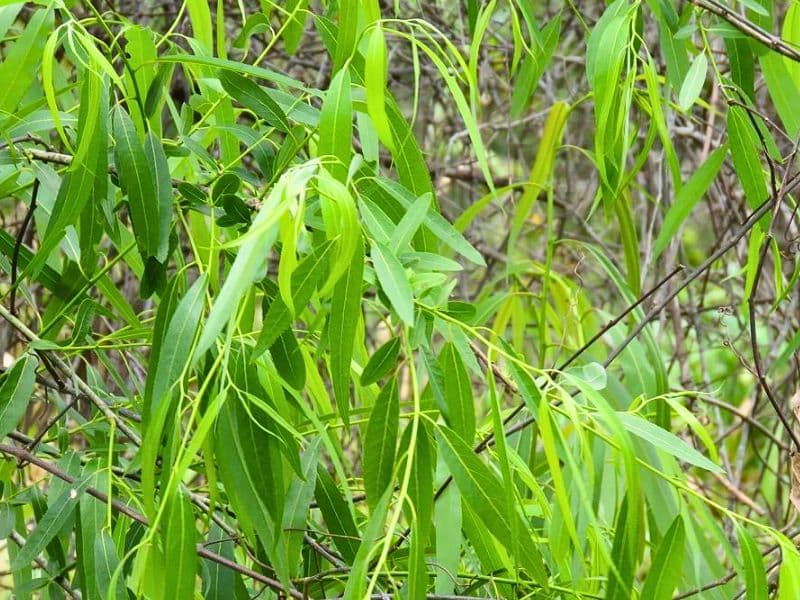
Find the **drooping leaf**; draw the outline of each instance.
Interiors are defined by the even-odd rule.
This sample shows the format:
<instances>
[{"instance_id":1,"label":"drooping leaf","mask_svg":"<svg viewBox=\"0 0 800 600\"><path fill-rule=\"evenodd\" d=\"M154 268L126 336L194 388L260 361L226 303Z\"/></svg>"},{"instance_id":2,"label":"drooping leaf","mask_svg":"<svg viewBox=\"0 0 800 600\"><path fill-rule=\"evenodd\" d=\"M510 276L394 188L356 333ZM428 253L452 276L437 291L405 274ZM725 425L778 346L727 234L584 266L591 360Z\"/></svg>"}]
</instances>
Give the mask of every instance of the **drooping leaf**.
<instances>
[{"instance_id":1,"label":"drooping leaf","mask_svg":"<svg viewBox=\"0 0 800 600\"><path fill-rule=\"evenodd\" d=\"M387 490L377 503L364 530L364 538L374 543L361 543L353 562L353 567L343 594L344 600L358 600L365 597L366 579L373 576L369 572L373 557L380 552L382 545L382 531L388 508L391 493Z\"/></svg>"},{"instance_id":2,"label":"drooping leaf","mask_svg":"<svg viewBox=\"0 0 800 600\"><path fill-rule=\"evenodd\" d=\"M232 506L237 513L243 530L254 534L264 549L280 580L288 582L289 572L284 537L280 525L282 519L284 490L275 484L282 479L282 471L277 471L278 452L276 438L263 430L266 419L261 418L258 425L238 400L234 399L224 404L218 418L215 434L215 455L219 463L218 472Z\"/></svg>"},{"instance_id":3,"label":"drooping leaf","mask_svg":"<svg viewBox=\"0 0 800 600\"><path fill-rule=\"evenodd\" d=\"M623 499L616 518L613 544L611 552L612 561L608 573L608 589L605 596L610 600L622 600L631 597L638 557L637 548L637 526L638 516L632 513L629 500L631 496L630 491Z\"/></svg>"},{"instance_id":4,"label":"drooping leaf","mask_svg":"<svg viewBox=\"0 0 800 600\"><path fill-rule=\"evenodd\" d=\"M169 244L169 235L172 216L172 189L169 168L166 156L160 141L151 130L146 136L143 149L150 168L155 186L155 197L157 201L159 230L158 236L159 244L155 257L160 263L165 261Z\"/></svg>"},{"instance_id":5,"label":"drooping leaf","mask_svg":"<svg viewBox=\"0 0 800 600\"><path fill-rule=\"evenodd\" d=\"M708 158L692 175L676 196L666 215L661 229L653 247L654 260L658 257L677 233L680 227L703 196L715 178L727 154L727 146L723 145L715 150Z\"/></svg>"},{"instance_id":6,"label":"drooping leaf","mask_svg":"<svg viewBox=\"0 0 800 600\"><path fill-rule=\"evenodd\" d=\"M163 596L165 600L173 598L192 598L194 593L198 562L196 550L197 533L191 505L186 497L181 493L176 493L171 499L167 514L166 525L164 533L164 558L170 566L164 572L164 581Z\"/></svg>"},{"instance_id":7,"label":"drooping leaf","mask_svg":"<svg viewBox=\"0 0 800 600\"><path fill-rule=\"evenodd\" d=\"M188 361L204 305L207 280L207 275L201 275L177 304L165 329L160 351L154 364L151 364L148 373L148 384L145 389L149 390L145 397L145 417L155 412L159 404L165 400L164 396L174 386ZM169 305L164 305L165 310L169 311Z\"/></svg>"},{"instance_id":8,"label":"drooping leaf","mask_svg":"<svg viewBox=\"0 0 800 600\"><path fill-rule=\"evenodd\" d=\"M354 51L358 37L359 19L360 15L359 4L358 0L343 0L338 3L338 33L336 41L333 70L334 74L339 72L346 60L350 59Z\"/></svg>"},{"instance_id":9,"label":"drooping leaf","mask_svg":"<svg viewBox=\"0 0 800 600\"><path fill-rule=\"evenodd\" d=\"M690 67L689 66L688 54L685 46L680 39L676 39L674 25L669 23L669 21L666 17L662 17L659 21L659 41L666 64L667 76L669 85L677 92L680 88ZM674 13L672 6L666 3L660 3L660 7L667 7Z\"/></svg>"},{"instance_id":10,"label":"drooping leaf","mask_svg":"<svg viewBox=\"0 0 800 600\"><path fill-rule=\"evenodd\" d=\"M282 526L287 536L288 563L294 574L299 571L300 563L299 559L303 535L302 530L306 522L316 486L317 467L322 441L318 436L304 452L302 459L302 473L294 475L287 492L282 521Z\"/></svg>"},{"instance_id":11,"label":"drooping leaf","mask_svg":"<svg viewBox=\"0 0 800 600\"><path fill-rule=\"evenodd\" d=\"M283 132L289 132L291 127L284 111L270 95L254 82L238 73L230 70L219 70L218 76L224 88L232 97L254 113L257 117L266 120L268 124Z\"/></svg>"},{"instance_id":12,"label":"drooping leaf","mask_svg":"<svg viewBox=\"0 0 800 600\"><path fill-rule=\"evenodd\" d=\"M202 580L203 586L203 598L210 600L226 600L231 598L242 600L249 597L240 575L226 566L204 558L202 563L204 568ZM229 560L235 560L234 545L227 534L217 524L213 524L207 538L207 543L212 544L215 553Z\"/></svg>"},{"instance_id":13,"label":"drooping leaf","mask_svg":"<svg viewBox=\"0 0 800 600\"><path fill-rule=\"evenodd\" d=\"M14 570L26 567L37 557L41 554L48 545L59 533L66 523L74 513L87 482L85 480L64 488L48 507L46 512L41 519L37 522L36 527L28 537L25 544L17 555L13 559L10 567Z\"/></svg>"},{"instance_id":14,"label":"drooping leaf","mask_svg":"<svg viewBox=\"0 0 800 600\"><path fill-rule=\"evenodd\" d=\"M754 208L766 199L768 193L760 159L761 149L758 136L744 110L737 106L732 106L728 113L728 132L734 167L744 190L745 195L749 205Z\"/></svg>"},{"instance_id":15,"label":"drooping leaf","mask_svg":"<svg viewBox=\"0 0 800 600\"><path fill-rule=\"evenodd\" d=\"M371 256L375 270L377 276L382 288L401 320L408 325L413 325L414 317L414 298L408 278L402 265L390 248L379 242L372 242L371 247Z\"/></svg>"},{"instance_id":16,"label":"drooping leaf","mask_svg":"<svg viewBox=\"0 0 800 600\"><path fill-rule=\"evenodd\" d=\"M509 239L509 247L513 248L525 222L529 219L531 210L536 200L549 186L556 154L560 146L569 112L569 104L558 102L553 105L548 116L537 152L536 158L530 172L528 184L521 198L513 219Z\"/></svg>"},{"instance_id":17,"label":"drooping leaf","mask_svg":"<svg viewBox=\"0 0 800 600\"><path fill-rule=\"evenodd\" d=\"M781 544L781 564L778 577L778 587L777 600L789 600L800 595L800 582L796 576L797 570L800 569L800 555L792 543L787 540Z\"/></svg>"},{"instance_id":18,"label":"drooping leaf","mask_svg":"<svg viewBox=\"0 0 800 600\"><path fill-rule=\"evenodd\" d=\"M305 384L306 376L305 365L302 352L296 339L292 331L286 330L280 335L270 347L270 351L273 361L278 372L288 384L297 390L301 390Z\"/></svg>"},{"instance_id":19,"label":"drooping leaf","mask_svg":"<svg viewBox=\"0 0 800 600\"><path fill-rule=\"evenodd\" d=\"M494 474L474 453L467 443L448 427L440 427L439 432L440 448L447 466L464 498L496 539L510 551L518 548L523 555L515 557L528 570L535 581L544 588L548 589L548 576L539 550L530 535L530 530L518 514L508 514L504 494L515 493L511 490L505 490L501 482Z\"/></svg>"},{"instance_id":20,"label":"drooping leaf","mask_svg":"<svg viewBox=\"0 0 800 600\"><path fill-rule=\"evenodd\" d=\"M201 0L187 0L186 5L194 37L200 44L206 54L210 56L213 54L213 31L210 7L208 2Z\"/></svg>"},{"instance_id":21,"label":"drooping leaf","mask_svg":"<svg viewBox=\"0 0 800 600\"><path fill-rule=\"evenodd\" d=\"M539 82L544 72L551 60L558 43L561 32L561 20L560 15L554 18L538 32L532 46L530 53L524 58L514 83L510 109L512 118L519 118L528 106Z\"/></svg>"},{"instance_id":22,"label":"drooping leaf","mask_svg":"<svg viewBox=\"0 0 800 600\"><path fill-rule=\"evenodd\" d=\"M725 38L725 47L727 51L730 63L730 74L733 81L751 101L755 99L755 66L753 53L751 45L745 40L732 38Z\"/></svg>"},{"instance_id":23,"label":"drooping leaf","mask_svg":"<svg viewBox=\"0 0 800 600\"><path fill-rule=\"evenodd\" d=\"M445 416L450 427L465 441L471 442L474 436L476 427L474 401L471 381L463 361L454 343L448 343L443 347L439 359L439 367L443 375L443 392L445 404Z\"/></svg>"},{"instance_id":24,"label":"drooping leaf","mask_svg":"<svg viewBox=\"0 0 800 600\"><path fill-rule=\"evenodd\" d=\"M119 559L116 547L113 540L107 531L103 529L98 534L94 541L94 562L96 566L96 585L102 600L121 600L125 598L125 593L121 586L118 578L112 587L112 578L119 564Z\"/></svg>"},{"instance_id":25,"label":"drooping leaf","mask_svg":"<svg viewBox=\"0 0 800 600\"><path fill-rule=\"evenodd\" d=\"M315 169L310 165L298 170L288 171L277 183L263 203L248 232L236 241L240 247L226 280L219 293L208 317L199 341L196 356L200 356L209 349L225 325L236 313L241 297L257 278L266 261L267 256L278 235L277 225L281 217L289 208L290 200L302 192Z\"/></svg>"},{"instance_id":26,"label":"drooping leaf","mask_svg":"<svg viewBox=\"0 0 800 600\"><path fill-rule=\"evenodd\" d=\"M366 96L367 110L380 140L390 150L395 150L395 144L385 105L386 98L387 49L383 29L380 23L375 23L368 35L366 53L364 81Z\"/></svg>"},{"instance_id":27,"label":"drooping leaf","mask_svg":"<svg viewBox=\"0 0 800 600\"><path fill-rule=\"evenodd\" d=\"M285 9L287 16L287 20L284 27L283 41L289 55L293 55L296 51L304 33L304 29L308 14L307 10L308 0L290 0L286 4Z\"/></svg>"},{"instance_id":28,"label":"drooping leaf","mask_svg":"<svg viewBox=\"0 0 800 600\"><path fill-rule=\"evenodd\" d=\"M399 421L399 400L397 382L397 378L392 378L384 387L376 399L367 425L364 446L363 464L365 489L370 506L374 510L383 494L391 483L395 460Z\"/></svg>"},{"instance_id":29,"label":"drooping leaf","mask_svg":"<svg viewBox=\"0 0 800 600\"><path fill-rule=\"evenodd\" d=\"M34 389L37 360L34 356L28 354L18 359L10 369L4 375L0 384L0 441L17 427L29 404Z\"/></svg>"},{"instance_id":30,"label":"drooping leaf","mask_svg":"<svg viewBox=\"0 0 800 600\"><path fill-rule=\"evenodd\" d=\"M337 407L346 425L349 424L349 393L351 364L357 327L360 319L361 301L361 291L364 263L364 254L363 243L359 240L350 266L334 288L329 316L328 333L330 352L330 360L331 381Z\"/></svg>"},{"instance_id":31,"label":"drooping leaf","mask_svg":"<svg viewBox=\"0 0 800 600\"><path fill-rule=\"evenodd\" d=\"M351 96L351 79L347 68L338 72L332 80L323 103L319 123L319 138L317 150L319 156L331 156L336 160L328 166L329 171L342 183L346 182L352 146L352 129L353 110Z\"/></svg>"},{"instance_id":32,"label":"drooping leaf","mask_svg":"<svg viewBox=\"0 0 800 600\"><path fill-rule=\"evenodd\" d=\"M762 556L755 542L750 534L745 527L737 524L736 530L739 544L744 572L744 576L745 588L747 600L767 600L769 597L769 587L767 581L767 575Z\"/></svg>"},{"instance_id":33,"label":"drooping leaf","mask_svg":"<svg viewBox=\"0 0 800 600\"><path fill-rule=\"evenodd\" d=\"M166 249L162 244L162 229L156 178L132 120L125 110L119 106L114 112L115 160L121 186L127 198L132 224L138 247L143 259L158 256L161 249L162 257Z\"/></svg>"},{"instance_id":34,"label":"drooping leaf","mask_svg":"<svg viewBox=\"0 0 800 600\"><path fill-rule=\"evenodd\" d=\"M675 519L665 535L653 557L651 570L646 579L641 593L642 597L651 598L655 600L668 600L672 598L675 589L681 580L686 541L685 526L682 516L678 515Z\"/></svg>"},{"instance_id":35,"label":"drooping leaf","mask_svg":"<svg viewBox=\"0 0 800 600\"><path fill-rule=\"evenodd\" d=\"M708 65L708 61L705 54L701 54L697 55L688 71L680 89L678 97L678 104L681 109L685 111L689 109L695 102L699 96L706 79Z\"/></svg>"},{"instance_id":36,"label":"drooping leaf","mask_svg":"<svg viewBox=\"0 0 800 600\"><path fill-rule=\"evenodd\" d=\"M331 242L325 242L302 260L292 274L291 279L291 287L293 291L292 302L297 311L302 311L307 304L325 273L328 257L332 247ZM272 300L264 317L262 328L253 353L254 358L260 356L264 351L272 346L278 338L292 324L292 312L279 296Z\"/></svg>"},{"instance_id":37,"label":"drooping leaf","mask_svg":"<svg viewBox=\"0 0 800 600\"><path fill-rule=\"evenodd\" d=\"M54 12L51 4L46 8L35 11L29 18L22 34L4 55L3 60L0 64L0 79L3 83L4 92L0 97L0 115L12 114L24 96L37 77L37 67L42 58L46 42L54 21Z\"/></svg>"},{"instance_id":38,"label":"drooping leaf","mask_svg":"<svg viewBox=\"0 0 800 600\"><path fill-rule=\"evenodd\" d=\"M374 352L362 372L359 383L363 386L367 386L378 381L382 377L395 367L401 346L401 341L399 337L393 337Z\"/></svg>"},{"instance_id":39,"label":"drooping leaf","mask_svg":"<svg viewBox=\"0 0 800 600\"><path fill-rule=\"evenodd\" d=\"M350 508L328 472L321 465L318 469L315 496L324 520L330 532L334 535L333 540L336 547L346 561L352 565L360 546L360 537Z\"/></svg>"},{"instance_id":40,"label":"drooping leaf","mask_svg":"<svg viewBox=\"0 0 800 600\"><path fill-rule=\"evenodd\" d=\"M634 414L619 412L617 416L627 431L648 442L678 459L698 467L717 473L725 472L722 468L711 461L678 437L670 432Z\"/></svg>"},{"instance_id":41,"label":"drooping leaf","mask_svg":"<svg viewBox=\"0 0 800 600\"><path fill-rule=\"evenodd\" d=\"M46 229L37 252L32 257L25 271L25 275L35 277L43 267L50 254L64 237L67 227L76 223L95 189L98 177L107 177L106 173L98 174L96 170L99 164L98 154L106 152L106 145L104 121L108 108L108 84L106 79L97 73L98 67L91 61L84 71L80 94L81 100L77 127L81 134L75 153L60 184Z\"/></svg>"},{"instance_id":42,"label":"drooping leaf","mask_svg":"<svg viewBox=\"0 0 800 600\"><path fill-rule=\"evenodd\" d=\"M104 591L99 584L102 566L95 561L95 548L98 538L103 527L104 511L100 503L86 493L81 497L75 520L75 550L78 563L76 570L76 580L79 584L81 592L88 598L105 598ZM84 467L83 472L87 479L90 486L96 489L107 489L107 479L98 460L92 460Z\"/></svg>"}]
</instances>

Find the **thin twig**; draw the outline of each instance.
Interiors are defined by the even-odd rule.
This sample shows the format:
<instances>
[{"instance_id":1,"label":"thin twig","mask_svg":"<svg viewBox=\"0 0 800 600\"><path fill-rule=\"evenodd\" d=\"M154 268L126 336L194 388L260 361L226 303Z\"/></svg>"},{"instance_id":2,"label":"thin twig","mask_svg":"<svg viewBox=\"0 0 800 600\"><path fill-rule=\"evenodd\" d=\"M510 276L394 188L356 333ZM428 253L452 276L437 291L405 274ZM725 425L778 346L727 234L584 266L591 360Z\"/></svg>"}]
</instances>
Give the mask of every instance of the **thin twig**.
<instances>
[{"instance_id":1,"label":"thin twig","mask_svg":"<svg viewBox=\"0 0 800 600\"><path fill-rule=\"evenodd\" d=\"M68 580L62 575L53 575L49 573L47 564L41 557L35 557L34 560L38 568L51 577L54 582L63 589L68 596L76 600L80 600L81 596L80 592L72 588L69 584ZM26 542L25 538L19 533L12 529L9 534L9 538L20 547L24 546Z\"/></svg>"},{"instance_id":2,"label":"thin twig","mask_svg":"<svg viewBox=\"0 0 800 600\"><path fill-rule=\"evenodd\" d=\"M287 592L284 586L278 581L237 563L232 560L206 549L201 543L196 546L196 553L201 557L226 567L240 574L266 585L276 591L283 593ZM17 458L19 460L35 465L67 483L74 484L78 479L49 462L41 459L23 448L6 444L0 444L0 453ZM145 526L150 526L147 518L127 505L113 498L109 498L105 493L92 487L85 487L84 491L89 495L102 502L110 504L114 510ZM289 589L288 592L293 598L302 599L304 595L295 589Z\"/></svg>"},{"instance_id":3,"label":"thin twig","mask_svg":"<svg viewBox=\"0 0 800 600\"><path fill-rule=\"evenodd\" d=\"M16 295L19 257L25 236L36 208L40 182L38 178L35 177L31 194L31 200L22 223L16 239L12 255L11 266L11 283L9 301L11 313L16 315Z\"/></svg>"},{"instance_id":4,"label":"thin twig","mask_svg":"<svg viewBox=\"0 0 800 600\"><path fill-rule=\"evenodd\" d=\"M110 407L90 386L77 375L72 367L58 356L51 352L49 357L60 371L72 379L77 388L90 399L106 418L114 422L121 432L137 445L141 445L141 437L129 427ZM21 321L7 310L4 306L0 305L0 316L31 342L39 342L40 338Z\"/></svg>"},{"instance_id":5,"label":"thin twig","mask_svg":"<svg viewBox=\"0 0 800 600\"><path fill-rule=\"evenodd\" d=\"M715 0L689 0L696 6L716 15L752 39L763 44L779 54L796 62L800 62L800 52L777 36L772 34Z\"/></svg>"}]
</instances>

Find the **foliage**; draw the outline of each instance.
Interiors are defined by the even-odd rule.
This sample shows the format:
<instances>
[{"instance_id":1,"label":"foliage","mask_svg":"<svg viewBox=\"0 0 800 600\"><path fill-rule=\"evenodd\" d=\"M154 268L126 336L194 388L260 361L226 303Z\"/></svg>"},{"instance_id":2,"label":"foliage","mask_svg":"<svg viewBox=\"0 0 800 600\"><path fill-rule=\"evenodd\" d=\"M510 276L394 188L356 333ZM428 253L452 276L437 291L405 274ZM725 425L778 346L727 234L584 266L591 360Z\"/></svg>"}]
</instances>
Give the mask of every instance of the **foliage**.
<instances>
[{"instance_id":1,"label":"foliage","mask_svg":"<svg viewBox=\"0 0 800 600\"><path fill-rule=\"evenodd\" d=\"M794 164L800 127L800 4L757 1L614 0L611 4L537 3L528 0L413 3L356 1L102 3L46 0L0 3L0 216L0 311L4 369L0 375L0 537L7 540L8 585L16 598L484 597L521 598L797 598L800 477L792 399L797 385L798 316Z\"/></svg>"}]
</instances>

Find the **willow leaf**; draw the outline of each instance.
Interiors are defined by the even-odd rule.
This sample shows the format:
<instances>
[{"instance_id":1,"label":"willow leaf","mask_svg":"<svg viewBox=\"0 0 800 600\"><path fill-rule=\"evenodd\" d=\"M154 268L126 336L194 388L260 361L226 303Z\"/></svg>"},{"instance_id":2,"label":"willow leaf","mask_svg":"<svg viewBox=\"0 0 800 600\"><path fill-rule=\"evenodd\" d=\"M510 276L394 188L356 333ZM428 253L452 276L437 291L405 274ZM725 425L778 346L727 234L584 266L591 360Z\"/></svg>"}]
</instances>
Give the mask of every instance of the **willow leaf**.
<instances>
[{"instance_id":1,"label":"willow leaf","mask_svg":"<svg viewBox=\"0 0 800 600\"><path fill-rule=\"evenodd\" d=\"M34 389L37 360L34 356L28 354L17 360L14 365L4 376L0 385L0 440L16 428L25 412L29 404Z\"/></svg>"},{"instance_id":2,"label":"willow leaf","mask_svg":"<svg viewBox=\"0 0 800 600\"><path fill-rule=\"evenodd\" d=\"M365 489L370 507L374 510L377 506L380 499L391 483L395 461L399 421L399 400L397 382L396 378L392 378L384 387L376 399L369 418L365 435L363 464Z\"/></svg>"}]
</instances>

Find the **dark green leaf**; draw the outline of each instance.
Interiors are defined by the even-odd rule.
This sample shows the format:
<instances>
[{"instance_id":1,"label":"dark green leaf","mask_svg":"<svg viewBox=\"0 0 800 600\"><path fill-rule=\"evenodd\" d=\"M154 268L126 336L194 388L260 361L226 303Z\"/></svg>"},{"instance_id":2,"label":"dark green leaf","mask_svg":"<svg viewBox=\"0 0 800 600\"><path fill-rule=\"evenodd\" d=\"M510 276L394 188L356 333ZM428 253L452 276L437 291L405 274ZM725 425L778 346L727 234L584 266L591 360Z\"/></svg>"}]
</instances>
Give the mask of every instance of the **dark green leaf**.
<instances>
[{"instance_id":1,"label":"dark green leaf","mask_svg":"<svg viewBox=\"0 0 800 600\"><path fill-rule=\"evenodd\" d=\"M284 110L270 96L267 92L251 80L236 72L229 70L219 70L218 76L224 88L232 97L254 113L257 117L266 120L270 125L283 132L289 132L290 126Z\"/></svg>"},{"instance_id":2,"label":"dark green leaf","mask_svg":"<svg viewBox=\"0 0 800 600\"><path fill-rule=\"evenodd\" d=\"M445 462L462 495L490 533L511 552L515 548L520 549L522 555L515 558L527 568L535 581L547 589L548 578L540 551L530 536L530 529L517 514L509 515L506 509L508 505L505 495L515 491L505 489L502 483L497 477L474 453L469 445L453 431L446 427L440 427L439 432L440 448Z\"/></svg>"},{"instance_id":3,"label":"dark green leaf","mask_svg":"<svg viewBox=\"0 0 800 600\"><path fill-rule=\"evenodd\" d=\"M443 347L439 359L439 367L443 375L442 379L445 405L446 409L445 414L449 426L455 431L466 441L471 441L475 433L475 413L471 382L466 368L456 347L453 343L448 343Z\"/></svg>"},{"instance_id":4,"label":"dark green leaf","mask_svg":"<svg viewBox=\"0 0 800 600\"><path fill-rule=\"evenodd\" d=\"M34 389L37 360L33 355L25 355L16 361L13 367L4 374L0 388L0 439L4 438L17 427L29 404Z\"/></svg>"},{"instance_id":5,"label":"dark green leaf","mask_svg":"<svg viewBox=\"0 0 800 600\"><path fill-rule=\"evenodd\" d=\"M330 532L334 535L333 542L345 560L351 565L354 561L360 545L360 537L350 507L325 468L321 466L318 469L316 489L316 499L324 520Z\"/></svg>"},{"instance_id":6,"label":"dark green leaf","mask_svg":"<svg viewBox=\"0 0 800 600\"><path fill-rule=\"evenodd\" d=\"M229 172L221 175L213 184L211 197L214 204L218 204L221 197L228 194L237 194L241 186L241 179L234 173Z\"/></svg>"},{"instance_id":7,"label":"dark green leaf","mask_svg":"<svg viewBox=\"0 0 800 600\"><path fill-rule=\"evenodd\" d=\"M642 589L641 597L656 600L670 600L682 577L682 569L685 551L686 538L683 518L678 515L664 537L652 560L652 567Z\"/></svg>"},{"instance_id":8,"label":"dark green leaf","mask_svg":"<svg viewBox=\"0 0 800 600\"><path fill-rule=\"evenodd\" d=\"M227 495L244 531L255 535L267 554L280 579L287 582L289 575L285 542L280 526L283 510L283 485L277 485L282 478L282 467L275 437L261 428L268 424L263 416L259 415L260 424L256 424L238 400L233 399L223 406L217 421L215 444L215 456L218 461L218 470Z\"/></svg>"},{"instance_id":9,"label":"dark green leaf","mask_svg":"<svg viewBox=\"0 0 800 600\"><path fill-rule=\"evenodd\" d=\"M366 429L363 464L365 489L370 506L374 510L386 489L390 486L394 467L399 423L399 400L397 382L397 378L392 378L384 387L376 399Z\"/></svg>"},{"instance_id":10,"label":"dark green leaf","mask_svg":"<svg viewBox=\"0 0 800 600\"><path fill-rule=\"evenodd\" d=\"M229 568L214 561L203 559L204 574L203 578L203 598L207 600L228 600L233 598L237 600L244 600L249 598L240 575ZM212 525L207 539L214 552L230 560L235 560L234 549L234 543L230 540L229 535L216 524Z\"/></svg>"},{"instance_id":11,"label":"dark green leaf","mask_svg":"<svg viewBox=\"0 0 800 600\"><path fill-rule=\"evenodd\" d=\"M119 560L116 547L108 532L100 529L94 543L94 560L96 568L96 585L102 600L123 600L126 596L120 582L121 578L117 578L113 589L110 589L112 578L119 564Z\"/></svg>"},{"instance_id":12,"label":"dark green leaf","mask_svg":"<svg viewBox=\"0 0 800 600\"><path fill-rule=\"evenodd\" d=\"M347 69L343 69L335 75L326 94L321 111L319 125L319 139L317 149L318 155L322 157L331 156L335 160L328 167L329 171L342 183L346 182L351 153L352 137L352 126L353 110L351 96L351 79Z\"/></svg>"},{"instance_id":13,"label":"dark green leaf","mask_svg":"<svg viewBox=\"0 0 800 600\"><path fill-rule=\"evenodd\" d=\"M350 266L334 287L329 316L328 337L330 352L330 361L331 381L337 407L345 424L349 425L349 393L351 364L356 330L360 319L361 303L361 291L364 263L364 246L359 240Z\"/></svg>"},{"instance_id":14,"label":"dark green leaf","mask_svg":"<svg viewBox=\"0 0 800 600\"><path fill-rule=\"evenodd\" d=\"M737 106L731 106L728 113L728 132L734 167L743 188L748 203L753 209L767 198L768 193L760 158L761 154L761 148L758 136L744 109Z\"/></svg>"},{"instance_id":15,"label":"dark green leaf","mask_svg":"<svg viewBox=\"0 0 800 600\"><path fill-rule=\"evenodd\" d=\"M190 599L194 597L195 582L198 565L198 559L196 551L197 532L191 505L186 497L180 493L176 493L171 499L166 521L166 526L164 534L164 558L169 566L164 572L164 589L163 598L168 599Z\"/></svg>"},{"instance_id":16,"label":"dark green leaf","mask_svg":"<svg viewBox=\"0 0 800 600\"><path fill-rule=\"evenodd\" d=\"M48 544L56 537L73 514L83 492L86 481L66 487L52 502L43 516L38 522L33 532L29 535L25 544L11 563L11 568L15 570L27 567L35 558L39 556Z\"/></svg>"},{"instance_id":17,"label":"dark green leaf","mask_svg":"<svg viewBox=\"0 0 800 600\"><path fill-rule=\"evenodd\" d=\"M121 108L117 108L114 114L115 158L120 184L127 197L131 220L138 247L143 258L157 257L160 249L164 253L162 242L161 212L159 204L156 179L130 116ZM155 151L155 145L151 143L151 150Z\"/></svg>"},{"instance_id":18,"label":"dark green leaf","mask_svg":"<svg viewBox=\"0 0 800 600\"><path fill-rule=\"evenodd\" d=\"M290 386L297 390L301 390L305 384L306 376L304 359L297 340L291 330L287 330L279 336L270 347L270 352L277 371Z\"/></svg>"},{"instance_id":19,"label":"dark green leaf","mask_svg":"<svg viewBox=\"0 0 800 600\"><path fill-rule=\"evenodd\" d=\"M328 257L333 246L332 242L325 242L302 260L291 274L292 301L296 311L302 311L308 303L310 299L326 272ZM253 352L254 359L261 355L264 351L271 347L281 334L292 324L293 313L278 295L271 303L263 321L262 329Z\"/></svg>"},{"instance_id":20,"label":"dark green leaf","mask_svg":"<svg viewBox=\"0 0 800 600\"><path fill-rule=\"evenodd\" d=\"M360 379L360 385L366 386L376 382L387 373L396 366L397 359L401 345L401 341L399 337L393 337L379 348L375 352L370 358L363 370Z\"/></svg>"},{"instance_id":21,"label":"dark green leaf","mask_svg":"<svg viewBox=\"0 0 800 600\"><path fill-rule=\"evenodd\" d=\"M169 245L169 235L172 217L172 187L168 163L161 142L151 131L146 136L143 149L152 173L156 192L154 197L157 201L159 232L158 236L159 242L158 251L154 257L160 262L164 262L167 257L167 252Z\"/></svg>"},{"instance_id":22,"label":"dark green leaf","mask_svg":"<svg viewBox=\"0 0 800 600\"><path fill-rule=\"evenodd\" d=\"M96 170L101 163L98 154L106 152L105 123L108 107L108 86L106 80L90 69L85 69L81 90L81 98L77 128L81 133L80 139L71 162L61 182L47 227L37 252L32 258L26 270L28 276L34 277L44 265L52 251L64 237L66 228L76 223L81 213L97 187L97 177L107 177L107 173L97 173Z\"/></svg>"},{"instance_id":23,"label":"dark green leaf","mask_svg":"<svg viewBox=\"0 0 800 600\"><path fill-rule=\"evenodd\" d=\"M145 388L150 390L145 399L145 415L153 413L172 387L177 382L189 359L192 346L204 305L207 279L206 275L202 275L194 283L177 305L165 330L164 337L155 364L151 364L148 373L148 382L152 379L152 383Z\"/></svg>"}]
</instances>

